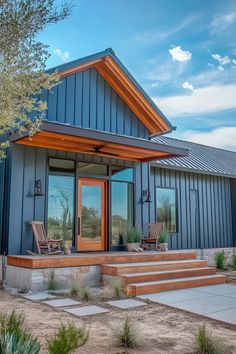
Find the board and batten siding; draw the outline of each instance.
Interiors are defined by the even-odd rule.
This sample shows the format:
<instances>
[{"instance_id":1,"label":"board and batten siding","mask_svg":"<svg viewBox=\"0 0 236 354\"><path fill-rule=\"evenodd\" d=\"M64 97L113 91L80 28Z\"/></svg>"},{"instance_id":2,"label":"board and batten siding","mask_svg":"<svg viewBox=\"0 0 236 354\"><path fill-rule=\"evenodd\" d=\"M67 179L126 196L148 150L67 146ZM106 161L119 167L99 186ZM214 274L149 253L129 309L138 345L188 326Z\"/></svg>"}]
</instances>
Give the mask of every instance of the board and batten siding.
<instances>
[{"instance_id":1,"label":"board and batten siding","mask_svg":"<svg viewBox=\"0 0 236 354\"><path fill-rule=\"evenodd\" d=\"M39 98L47 102L48 108L45 114L45 118L51 121L75 126L124 135L148 139L149 132L136 115L130 109L120 97L102 77L95 68L93 68L62 78L61 83L50 91L45 91Z\"/></svg>"},{"instance_id":2,"label":"board and batten siding","mask_svg":"<svg viewBox=\"0 0 236 354\"><path fill-rule=\"evenodd\" d=\"M233 247L232 213L231 206L231 187L229 178L209 175L172 170L171 169L151 167L148 174L149 168L148 164L142 164L136 167L136 226L143 230L144 234L147 234L148 224L156 221L156 187L175 188L177 201L177 233L169 236L169 245L170 249L185 249L206 248ZM140 203L140 196L143 190L150 188L152 203Z\"/></svg>"},{"instance_id":3,"label":"board and batten siding","mask_svg":"<svg viewBox=\"0 0 236 354\"><path fill-rule=\"evenodd\" d=\"M147 163L135 164L135 191L134 195L135 219L135 225L146 235L149 222L155 222L156 215L155 200L155 187L176 188L177 199L178 233L170 235L169 243L170 249L185 249L221 247L233 247L233 241L230 180L229 178L177 171L163 168L153 168ZM46 220L47 210L47 173L48 157L55 157L108 164L110 162L123 165L130 166L130 162L87 155L29 147L13 144L12 149L12 164L9 217L9 254L25 254L28 249L33 249L33 239L30 221L35 220ZM37 179L41 179L44 196L34 196L34 185ZM142 203L142 191L150 188L152 203ZM75 230L77 219L75 217ZM195 210L195 205L198 211Z\"/></svg>"},{"instance_id":4,"label":"board and batten siding","mask_svg":"<svg viewBox=\"0 0 236 354\"><path fill-rule=\"evenodd\" d=\"M9 227L8 254L24 254L29 250L34 249L34 241L30 222L34 220L47 221L47 194L48 172L48 158L53 157L67 159L105 164L111 163L117 165L131 166L132 162L126 161L93 155L75 154L77 153L52 150L41 148L27 147L27 146L12 144L12 168L10 202L10 209L9 213L10 218ZM35 180L40 179L42 183L43 196L34 196ZM74 226L77 231L77 218L75 218Z\"/></svg>"}]
</instances>

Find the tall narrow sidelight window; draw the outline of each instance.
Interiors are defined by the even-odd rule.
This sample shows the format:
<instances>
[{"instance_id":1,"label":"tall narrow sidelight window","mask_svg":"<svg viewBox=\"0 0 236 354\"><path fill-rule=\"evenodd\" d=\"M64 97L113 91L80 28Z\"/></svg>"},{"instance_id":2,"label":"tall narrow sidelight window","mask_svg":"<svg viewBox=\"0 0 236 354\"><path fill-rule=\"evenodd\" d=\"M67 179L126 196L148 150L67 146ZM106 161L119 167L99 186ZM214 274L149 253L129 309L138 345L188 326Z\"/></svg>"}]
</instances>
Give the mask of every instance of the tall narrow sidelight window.
<instances>
[{"instance_id":1,"label":"tall narrow sidelight window","mask_svg":"<svg viewBox=\"0 0 236 354\"><path fill-rule=\"evenodd\" d=\"M49 159L49 169L48 192L48 231L49 237L54 238L60 238L64 241L70 241L72 246L73 240L74 218L74 188L75 184L74 167L74 161L58 159Z\"/></svg>"},{"instance_id":2,"label":"tall narrow sidelight window","mask_svg":"<svg viewBox=\"0 0 236 354\"><path fill-rule=\"evenodd\" d=\"M134 223L134 199L133 172L133 168L126 168L122 167L112 166L111 171L112 174L111 179L112 179L111 186L111 217L112 239L112 246L120 246L124 245L124 237L126 233L127 229L133 227Z\"/></svg>"},{"instance_id":3,"label":"tall narrow sidelight window","mask_svg":"<svg viewBox=\"0 0 236 354\"><path fill-rule=\"evenodd\" d=\"M177 231L177 209L176 194L176 190L174 189L157 187L156 190L156 221L163 224L163 225L167 230L168 232L172 233L176 233Z\"/></svg>"}]
</instances>

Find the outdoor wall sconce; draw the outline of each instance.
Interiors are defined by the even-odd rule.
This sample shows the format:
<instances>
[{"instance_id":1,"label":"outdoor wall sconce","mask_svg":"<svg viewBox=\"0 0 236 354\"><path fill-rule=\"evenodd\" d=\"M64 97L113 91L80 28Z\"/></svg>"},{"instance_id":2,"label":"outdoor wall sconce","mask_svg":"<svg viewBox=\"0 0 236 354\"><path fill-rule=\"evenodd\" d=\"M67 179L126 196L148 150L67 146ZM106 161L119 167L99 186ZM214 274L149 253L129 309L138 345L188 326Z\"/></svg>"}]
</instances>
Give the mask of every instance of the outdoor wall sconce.
<instances>
[{"instance_id":1,"label":"outdoor wall sconce","mask_svg":"<svg viewBox=\"0 0 236 354\"><path fill-rule=\"evenodd\" d=\"M42 184L40 179L39 179L35 181L35 191L34 195L37 196L43 196L42 188Z\"/></svg>"},{"instance_id":2,"label":"outdoor wall sconce","mask_svg":"<svg viewBox=\"0 0 236 354\"><path fill-rule=\"evenodd\" d=\"M148 203L152 202L151 198L150 191L148 188L147 190L143 190L143 203Z\"/></svg>"}]
</instances>

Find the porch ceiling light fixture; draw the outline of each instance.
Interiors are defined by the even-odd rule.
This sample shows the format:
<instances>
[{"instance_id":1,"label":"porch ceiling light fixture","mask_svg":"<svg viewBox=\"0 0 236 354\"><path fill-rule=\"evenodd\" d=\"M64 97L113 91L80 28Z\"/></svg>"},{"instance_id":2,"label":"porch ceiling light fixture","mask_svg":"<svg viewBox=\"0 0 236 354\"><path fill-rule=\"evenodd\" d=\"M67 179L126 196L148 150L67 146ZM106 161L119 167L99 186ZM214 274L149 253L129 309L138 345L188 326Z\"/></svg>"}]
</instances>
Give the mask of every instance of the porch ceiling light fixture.
<instances>
[{"instance_id":1,"label":"porch ceiling light fixture","mask_svg":"<svg viewBox=\"0 0 236 354\"><path fill-rule=\"evenodd\" d=\"M42 188L42 184L40 179L39 179L35 181L35 191L34 195L37 196L43 196Z\"/></svg>"},{"instance_id":2,"label":"porch ceiling light fixture","mask_svg":"<svg viewBox=\"0 0 236 354\"><path fill-rule=\"evenodd\" d=\"M147 190L143 190L143 203L148 203L152 202L151 198L150 191L148 188Z\"/></svg>"}]
</instances>

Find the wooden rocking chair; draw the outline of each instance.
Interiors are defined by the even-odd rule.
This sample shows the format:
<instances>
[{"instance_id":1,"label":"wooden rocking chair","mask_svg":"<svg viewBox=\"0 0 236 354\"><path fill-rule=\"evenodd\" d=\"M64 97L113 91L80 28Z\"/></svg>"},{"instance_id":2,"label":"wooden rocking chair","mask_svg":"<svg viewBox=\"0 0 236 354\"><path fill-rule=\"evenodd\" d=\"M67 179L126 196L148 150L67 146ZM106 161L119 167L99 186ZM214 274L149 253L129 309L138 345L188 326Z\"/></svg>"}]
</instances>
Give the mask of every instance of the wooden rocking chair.
<instances>
[{"instance_id":1,"label":"wooden rocking chair","mask_svg":"<svg viewBox=\"0 0 236 354\"><path fill-rule=\"evenodd\" d=\"M149 230L147 238L143 236L141 239L141 245L143 249L148 249L152 248L150 246L154 244L156 250L159 250L158 246L160 233L161 232L163 227L162 223L151 223L147 225Z\"/></svg>"},{"instance_id":2,"label":"wooden rocking chair","mask_svg":"<svg viewBox=\"0 0 236 354\"><path fill-rule=\"evenodd\" d=\"M41 221L32 221L31 223L36 243L38 250L39 255L44 254L51 255L60 254L61 252L60 248L62 241L62 239L49 239L45 232L44 223ZM29 252L27 253L34 254L34 253L30 251L26 251Z\"/></svg>"}]
</instances>

